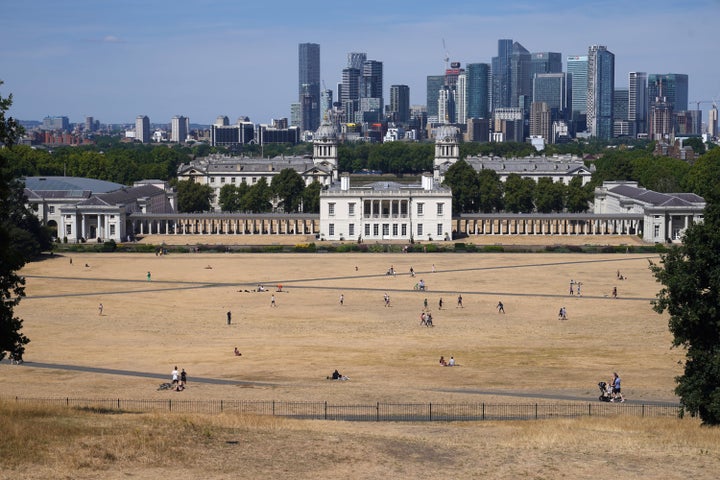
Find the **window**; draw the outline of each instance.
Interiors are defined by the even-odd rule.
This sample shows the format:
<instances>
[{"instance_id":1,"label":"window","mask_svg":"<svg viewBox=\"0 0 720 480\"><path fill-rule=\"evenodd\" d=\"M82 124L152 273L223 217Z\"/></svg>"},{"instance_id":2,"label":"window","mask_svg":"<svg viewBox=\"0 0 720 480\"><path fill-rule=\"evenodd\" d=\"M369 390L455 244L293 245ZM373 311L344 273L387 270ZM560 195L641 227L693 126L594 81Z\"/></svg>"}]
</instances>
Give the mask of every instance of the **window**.
<instances>
[{"instance_id":1,"label":"window","mask_svg":"<svg viewBox=\"0 0 720 480\"><path fill-rule=\"evenodd\" d=\"M365 236L370 236L370 224L365 224Z\"/></svg>"},{"instance_id":2,"label":"window","mask_svg":"<svg viewBox=\"0 0 720 480\"><path fill-rule=\"evenodd\" d=\"M329 224L329 236L334 236L335 232L334 224L330 223L332 224Z\"/></svg>"},{"instance_id":3,"label":"window","mask_svg":"<svg viewBox=\"0 0 720 480\"><path fill-rule=\"evenodd\" d=\"M407 224L402 224L401 227L401 234L403 237L407 236Z\"/></svg>"},{"instance_id":4,"label":"window","mask_svg":"<svg viewBox=\"0 0 720 480\"><path fill-rule=\"evenodd\" d=\"M109 235L114 237L116 229L116 225L112 224L109 227Z\"/></svg>"},{"instance_id":5,"label":"window","mask_svg":"<svg viewBox=\"0 0 720 480\"><path fill-rule=\"evenodd\" d=\"M355 214L355 204L354 202L348 204L348 216L354 216Z\"/></svg>"},{"instance_id":6,"label":"window","mask_svg":"<svg viewBox=\"0 0 720 480\"><path fill-rule=\"evenodd\" d=\"M389 234L389 224L383 224L382 227L382 232L383 236L388 236Z\"/></svg>"},{"instance_id":7,"label":"window","mask_svg":"<svg viewBox=\"0 0 720 480\"><path fill-rule=\"evenodd\" d=\"M423 223L422 225L421 223L417 225L417 236L422 236L423 234Z\"/></svg>"},{"instance_id":8,"label":"window","mask_svg":"<svg viewBox=\"0 0 720 480\"><path fill-rule=\"evenodd\" d=\"M231 183L235 184L236 182L236 178L234 177L231 178Z\"/></svg>"},{"instance_id":9,"label":"window","mask_svg":"<svg viewBox=\"0 0 720 480\"><path fill-rule=\"evenodd\" d=\"M210 183L215 183L215 177L210 177Z\"/></svg>"},{"instance_id":10,"label":"window","mask_svg":"<svg viewBox=\"0 0 720 480\"><path fill-rule=\"evenodd\" d=\"M329 203L328 204L328 215L330 216L334 216L335 214L335 203L333 202Z\"/></svg>"},{"instance_id":11,"label":"window","mask_svg":"<svg viewBox=\"0 0 720 480\"><path fill-rule=\"evenodd\" d=\"M70 224L66 224L66 235L71 235L72 233L72 225Z\"/></svg>"},{"instance_id":12,"label":"window","mask_svg":"<svg viewBox=\"0 0 720 480\"><path fill-rule=\"evenodd\" d=\"M221 177L220 182L220 183L224 184L225 182L225 177Z\"/></svg>"},{"instance_id":13,"label":"window","mask_svg":"<svg viewBox=\"0 0 720 480\"><path fill-rule=\"evenodd\" d=\"M251 184L255 184L257 180L257 178L256 177L252 177L251 182Z\"/></svg>"},{"instance_id":14,"label":"window","mask_svg":"<svg viewBox=\"0 0 720 480\"><path fill-rule=\"evenodd\" d=\"M246 177L242 177L241 179L241 183L246 184L247 184L247 180Z\"/></svg>"},{"instance_id":15,"label":"window","mask_svg":"<svg viewBox=\"0 0 720 480\"><path fill-rule=\"evenodd\" d=\"M660 236L660 225L654 225L654 238L656 238Z\"/></svg>"},{"instance_id":16,"label":"window","mask_svg":"<svg viewBox=\"0 0 720 480\"><path fill-rule=\"evenodd\" d=\"M437 235L440 237L442 237L443 233L443 225L444 224L441 223L437 224Z\"/></svg>"},{"instance_id":17,"label":"window","mask_svg":"<svg viewBox=\"0 0 720 480\"><path fill-rule=\"evenodd\" d=\"M437 216L441 216L443 215L444 207L444 203L438 203L437 206Z\"/></svg>"},{"instance_id":18,"label":"window","mask_svg":"<svg viewBox=\"0 0 720 480\"><path fill-rule=\"evenodd\" d=\"M393 229L392 227L393 235L394 236L398 236L398 224L393 224Z\"/></svg>"},{"instance_id":19,"label":"window","mask_svg":"<svg viewBox=\"0 0 720 480\"><path fill-rule=\"evenodd\" d=\"M418 216L422 216L423 215L424 207L424 203L417 203L417 214Z\"/></svg>"},{"instance_id":20,"label":"window","mask_svg":"<svg viewBox=\"0 0 720 480\"><path fill-rule=\"evenodd\" d=\"M50 214L54 214L55 212L55 207L51 205L51 206L48 207L48 210Z\"/></svg>"},{"instance_id":21,"label":"window","mask_svg":"<svg viewBox=\"0 0 720 480\"><path fill-rule=\"evenodd\" d=\"M350 237L354 237L355 235L355 225L354 223L350 223L349 226L349 235Z\"/></svg>"},{"instance_id":22,"label":"window","mask_svg":"<svg viewBox=\"0 0 720 480\"><path fill-rule=\"evenodd\" d=\"M379 234L379 224L375 223L377 224L373 224L373 235L377 237Z\"/></svg>"}]
</instances>

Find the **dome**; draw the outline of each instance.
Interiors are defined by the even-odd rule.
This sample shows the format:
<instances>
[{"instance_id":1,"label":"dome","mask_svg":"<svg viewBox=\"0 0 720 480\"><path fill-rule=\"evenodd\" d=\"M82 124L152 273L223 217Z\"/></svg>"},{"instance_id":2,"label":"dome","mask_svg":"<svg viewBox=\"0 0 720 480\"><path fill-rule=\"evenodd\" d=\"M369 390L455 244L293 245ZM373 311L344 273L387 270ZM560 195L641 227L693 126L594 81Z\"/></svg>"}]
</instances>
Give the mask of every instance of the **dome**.
<instances>
[{"instance_id":1,"label":"dome","mask_svg":"<svg viewBox=\"0 0 720 480\"><path fill-rule=\"evenodd\" d=\"M459 138L460 132L459 128L449 125L444 125L437 128L435 136L437 142L457 142Z\"/></svg>"},{"instance_id":2,"label":"dome","mask_svg":"<svg viewBox=\"0 0 720 480\"><path fill-rule=\"evenodd\" d=\"M337 140L338 134L337 130L335 126L328 123L323 123L318 129L315 133L314 138L316 140L324 141L333 140Z\"/></svg>"}]
</instances>

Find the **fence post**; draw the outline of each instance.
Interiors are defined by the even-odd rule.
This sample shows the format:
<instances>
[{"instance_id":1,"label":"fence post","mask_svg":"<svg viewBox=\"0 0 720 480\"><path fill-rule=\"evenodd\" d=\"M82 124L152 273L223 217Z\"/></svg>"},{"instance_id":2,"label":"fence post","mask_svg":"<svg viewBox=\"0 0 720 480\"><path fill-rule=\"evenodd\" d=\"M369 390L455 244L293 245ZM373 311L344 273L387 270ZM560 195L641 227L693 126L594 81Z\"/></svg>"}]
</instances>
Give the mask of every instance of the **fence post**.
<instances>
[{"instance_id":1,"label":"fence post","mask_svg":"<svg viewBox=\"0 0 720 480\"><path fill-rule=\"evenodd\" d=\"M592 404L588 403L588 416L592 416L591 411L591 405Z\"/></svg>"},{"instance_id":2,"label":"fence post","mask_svg":"<svg viewBox=\"0 0 720 480\"><path fill-rule=\"evenodd\" d=\"M379 402L377 402L376 405L376 421L378 422L380 421L379 414Z\"/></svg>"},{"instance_id":3,"label":"fence post","mask_svg":"<svg viewBox=\"0 0 720 480\"><path fill-rule=\"evenodd\" d=\"M121 407L120 406L120 400L118 397L117 402L117 407L119 411Z\"/></svg>"},{"instance_id":4,"label":"fence post","mask_svg":"<svg viewBox=\"0 0 720 480\"><path fill-rule=\"evenodd\" d=\"M482 420L485 420L485 402L483 402L482 405Z\"/></svg>"},{"instance_id":5,"label":"fence post","mask_svg":"<svg viewBox=\"0 0 720 480\"><path fill-rule=\"evenodd\" d=\"M273 400L272 403L272 415L275 416L275 400Z\"/></svg>"},{"instance_id":6,"label":"fence post","mask_svg":"<svg viewBox=\"0 0 720 480\"><path fill-rule=\"evenodd\" d=\"M326 400L324 403L324 419L327 420L327 409L328 405Z\"/></svg>"},{"instance_id":7,"label":"fence post","mask_svg":"<svg viewBox=\"0 0 720 480\"><path fill-rule=\"evenodd\" d=\"M429 421L432 421L432 402L430 402L429 405Z\"/></svg>"},{"instance_id":8,"label":"fence post","mask_svg":"<svg viewBox=\"0 0 720 480\"><path fill-rule=\"evenodd\" d=\"M69 406L69 397L66 397L66 406L70 407Z\"/></svg>"},{"instance_id":9,"label":"fence post","mask_svg":"<svg viewBox=\"0 0 720 480\"><path fill-rule=\"evenodd\" d=\"M645 415L645 404L643 404L642 407L641 412L642 410L642 414L641 417L644 417Z\"/></svg>"},{"instance_id":10,"label":"fence post","mask_svg":"<svg viewBox=\"0 0 720 480\"><path fill-rule=\"evenodd\" d=\"M224 406L222 398L220 401L220 408L221 414L224 410Z\"/></svg>"},{"instance_id":11,"label":"fence post","mask_svg":"<svg viewBox=\"0 0 720 480\"><path fill-rule=\"evenodd\" d=\"M172 411L172 400L169 399L168 401L169 411Z\"/></svg>"}]
</instances>

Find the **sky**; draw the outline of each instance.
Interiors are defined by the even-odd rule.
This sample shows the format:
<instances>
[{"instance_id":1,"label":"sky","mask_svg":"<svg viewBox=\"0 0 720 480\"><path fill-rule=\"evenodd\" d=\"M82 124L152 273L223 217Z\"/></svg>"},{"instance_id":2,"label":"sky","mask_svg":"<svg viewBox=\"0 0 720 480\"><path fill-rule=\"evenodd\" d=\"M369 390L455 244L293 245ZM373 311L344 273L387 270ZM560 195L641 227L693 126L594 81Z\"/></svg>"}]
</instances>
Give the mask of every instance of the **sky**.
<instances>
[{"instance_id":1,"label":"sky","mask_svg":"<svg viewBox=\"0 0 720 480\"><path fill-rule=\"evenodd\" d=\"M103 123L133 123L137 115L147 115L152 123L169 123L174 114L189 117L191 123L211 124L219 114L234 120L245 115L254 123L269 123L272 119L290 117L290 104L298 100L298 43L320 43L321 77L327 88L335 90L350 52L367 52L367 58L384 62L384 95L388 103L390 84L409 84L412 104L425 104L426 76L443 74L446 56L462 63L489 62L497 53L497 39L508 38L519 42L531 52L551 51L569 55L585 55L589 45L604 45L615 54L616 88L627 88L629 71L689 74L689 108L696 108L695 101L720 101L720 62L718 56L720 0L608 0L439 1L365 0L361 2L212 0L38 0L2 3L0 16L0 96L14 95L10 115L21 120L40 120L47 116L68 116L71 122L83 122L88 115ZM700 103L700 108L706 112L711 103Z\"/></svg>"}]
</instances>

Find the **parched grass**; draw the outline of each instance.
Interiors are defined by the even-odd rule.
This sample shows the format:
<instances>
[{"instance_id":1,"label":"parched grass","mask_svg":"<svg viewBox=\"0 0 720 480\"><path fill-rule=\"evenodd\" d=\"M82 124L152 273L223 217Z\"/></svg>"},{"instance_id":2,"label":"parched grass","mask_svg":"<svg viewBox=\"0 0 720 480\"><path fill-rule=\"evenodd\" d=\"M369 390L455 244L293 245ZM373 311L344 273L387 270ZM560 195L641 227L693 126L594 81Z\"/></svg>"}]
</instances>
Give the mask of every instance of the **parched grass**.
<instances>
[{"instance_id":1,"label":"parched grass","mask_svg":"<svg viewBox=\"0 0 720 480\"><path fill-rule=\"evenodd\" d=\"M342 422L303 421L232 414L206 415L166 414L112 414L70 409L39 408L2 402L0 406L0 430L5 435L0 443L0 478L127 478L155 478L159 475L180 478L227 478L228 473L240 478L379 478L476 478L481 473L493 478L591 478L596 470L612 467L614 474L628 478L715 478L720 462L720 429L700 427L696 419L643 419L631 417L561 419L532 422L525 421L441 424L409 424L405 423L357 424Z\"/></svg>"}]
</instances>

